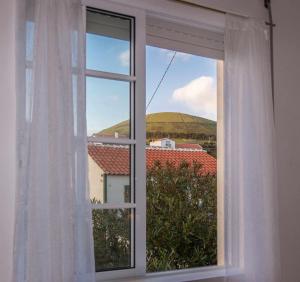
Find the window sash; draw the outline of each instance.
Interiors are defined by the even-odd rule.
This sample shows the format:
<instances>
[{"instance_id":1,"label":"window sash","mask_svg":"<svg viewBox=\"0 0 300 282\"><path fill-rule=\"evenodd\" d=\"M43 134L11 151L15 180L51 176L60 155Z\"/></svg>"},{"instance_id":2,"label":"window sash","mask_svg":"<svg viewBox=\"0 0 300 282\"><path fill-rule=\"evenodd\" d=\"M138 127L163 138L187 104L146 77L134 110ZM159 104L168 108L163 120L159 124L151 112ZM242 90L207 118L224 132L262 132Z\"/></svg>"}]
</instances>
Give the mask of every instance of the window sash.
<instances>
[{"instance_id":1,"label":"window sash","mask_svg":"<svg viewBox=\"0 0 300 282\"><path fill-rule=\"evenodd\" d=\"M116 270L100 272L96 273L97 281L107 281L107 280L133 276L140 276L145 274L146 250L146 216L145 212L146 208L146 198L145 161L145 154L144 150L145 138L144 134L145 130L145 116L144 118L145 108L141 105L145 105L145 51L141 48L136 47L145 46L145 14L139 10L123 7L118 4L114 4L108 1L96 0L90 0L88 1L83 1L83 10L86 15L86 7L90 7L101 10L128 16L133 18L133 29L135 27L134 37L130 45L131 51L131 66L130 75L119 74L102 71L98 71L87 69L85 71L85 76L130 82L131 108L130 114L131 122L131 134L129 138L123 138L89 137L87 142L96 143L107 143L133 146L135 156L131 155L131 181L134 185L131 184L131 203L113 204L100 204L92 205L92 209L110 209L129 208L133 210L135 215L132 237L134 248L132 255L134 262L134 268Z\"/></svg>"},{"instance_id":2,"label":"window sash","mask_svg":"<svg viewBox=\"0 0 300 282\"><path fill-rule=\"evenodd\" d=\"M108 72L86 69L85 74L87 76L91 77L108 79L113 80L129 82L135 82L137 77L128 75L112 73Z\"/></svg>"},{"instance_id":3,"label":"window sash","mask_svg":"<svg viewBox=\"0 0 300 282\"><path fill-rule=\"evenodd\" d=\"M149 28L146 23L146 13L144 9L134 7L116 1L94 0L82 0L83 4L94 8L127 15L135 18L136 29L135 32L134 54L131 58L135 57L135 75L119 75L111 73L89 70L85 70L88 76L111 79L131 82L135 87L135 136L128 139L100 138L92 140L95 142L135 145L135 195L131 195L136 199L135 203L126 203L123 207L135 209L135 268L101 272L95 274L98 281L106 281L116 279L120 281L126 278L135 277L135 281L167 281L164 279L172 279L172 281L187 281L183 279L199 279L224 276L223 257L224 254L223 247L218 245L218 251L222 250L218 259L219 266L212 266L166 272L146 273L146 172L145 147L146 141L145 134L146 130L145 125L146 100L145 89L145 49L140 46L146 46L146 39L148 45L164 48L169 44L169 49L173 49L177 47L177 51L186 51L189 47L189 53L216 59L223 59L223 55L222 34L218 34L219 47L215 48L214 52L206 53L199 49L201 45L197 46L192 45L188 42L182 46L171 38L162 38L153 32L150 35ZM222 191L223 191L223 172L219 175L223 169L223 163L219 163L220 154L219 150L223 150L223 139L218 137L218 226L218 234L223 234L224 225L223 210L224 203ZM223 96L219 104L219 99L223 94L221 90L223 87L222 61L218 61L218 135L223 129L222 119L219 122L219 115L223 116ZM101 205L100 209L115 207L114 205ZM155 18L155 14L151 12L151 19ZM218 243L223 244L222 238ZM213 49L206 46L206 50Z\"/></svg>"}]
</instances>

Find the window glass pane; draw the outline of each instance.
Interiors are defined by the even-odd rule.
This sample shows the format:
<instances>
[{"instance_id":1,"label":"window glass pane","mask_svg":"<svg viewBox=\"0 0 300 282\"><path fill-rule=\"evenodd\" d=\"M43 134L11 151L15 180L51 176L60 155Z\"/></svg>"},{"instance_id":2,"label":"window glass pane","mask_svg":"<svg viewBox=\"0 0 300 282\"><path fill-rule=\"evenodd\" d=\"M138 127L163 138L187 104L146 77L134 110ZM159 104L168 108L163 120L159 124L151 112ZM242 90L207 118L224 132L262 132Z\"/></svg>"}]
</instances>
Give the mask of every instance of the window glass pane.
<instances>
[{"instance_id":1,"label":"window glass pane","mask_svg":"<svg viewBox=\"0 0 300 282\"><path fill-rule=\"evenodd\" d=\"M89 10L87 11L86 40L86 65L87 69L130 75L130 60L131 56L130 48L131 26L131 19L98 11Z\"/></svg>"},{"instance_id":2,"label":"window glass pane","mask_svg":"<svg viewBox=\"0 0 300 282\"><path fill-rule=\"evenodd\" d=\"M93 227L94 243L95 261L96 271L110 270L133 267L132 250L133 240L132 242L133 228L133 211L130 209L121 209L105 210L93 209Z\"/></svg>"},{"instance_id":3,"label":"window glass pane","mask_svg":"<svg viewBox=\"0 0 300 282\"><path fill-rule=\"evenodd\" d=\"M129 145L96 144L90 143L88 146L88 164L89 172L88 170L90 197L93 202L102 204L105 203L117 204L122 203L129 203L131 200L131 168L130 163L131 149Z\"/></svg>"},{"instance_id":4,"label":"window glass pane","mask_svg":"<svg viewBox=\"0 0 300 282\"><path fill-rule=\"evenodd\" d=\"M99 78L87 77L86 80L86 94L87 116L87 128L88 136L121 138L128 138L130 133L130 83L126 82Z\"/></svg>"},{"instance_id":5,"label":"window glass pane","mask_svg":"<svg viewBox=\"0 0 300 282\"><path fill-rule=\"evenodd\" d=\"M147 272L183 269L217 264L217 166L216 155L217 121L216 60L201 57L153 47L147 47L147 110L146 115L147 141L146 150L147 172L146 184L147 194Z\"/></svg>"},{"instance_id":6,"label":"window glass pane","mask_svg":"<svg viewBox=\"0 0 300 282\"><path fill-rule=\"evenodd\" d=\"M88 177L91 203L93 207L93 229L96 272L130 268L134 267L134 221L135 211L133 203L134 199L132 177L134 173L134 151L135 145L128 144L125 139L131 138L131 124L134 111L132 98L134 89L133 83L110 79L112 74L106 74L104 80L103 73L92 72L92 76L86 76L86 110L88 145ZM97 71L129 75L133 73L132 58L132 18L94 9L88 7L87 12L86 32L86 69ZM124 138L121 143L118 139ZM130 203L124 207L124 203Z\"/></svg>"}]
</instances>

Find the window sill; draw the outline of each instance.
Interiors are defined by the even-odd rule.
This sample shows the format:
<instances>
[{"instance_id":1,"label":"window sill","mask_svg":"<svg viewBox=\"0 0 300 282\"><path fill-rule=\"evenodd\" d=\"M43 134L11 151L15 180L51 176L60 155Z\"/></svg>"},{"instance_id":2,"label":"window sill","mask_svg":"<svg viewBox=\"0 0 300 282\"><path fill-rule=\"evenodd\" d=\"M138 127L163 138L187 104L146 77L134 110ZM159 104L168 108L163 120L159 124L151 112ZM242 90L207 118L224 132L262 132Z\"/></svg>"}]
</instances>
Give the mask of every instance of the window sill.
<instances>
[{"instance_id":1,"label":"window sill","mask_svg":"<svg viewBox=\"0 0 300 282\"><path fill-rule=\"evenodd\" d=\"M118 281L119 282L176 282L197 281L210 278L225 277L225 268L222 266L213 266L209 267L203 267L195 269L180 270L170 271L155 273L150 273L145 275L141 277L123 278L113 279L108 281L114 282ZM104 280L96 280L100 282Z\"/></svg>"}]
</instances>

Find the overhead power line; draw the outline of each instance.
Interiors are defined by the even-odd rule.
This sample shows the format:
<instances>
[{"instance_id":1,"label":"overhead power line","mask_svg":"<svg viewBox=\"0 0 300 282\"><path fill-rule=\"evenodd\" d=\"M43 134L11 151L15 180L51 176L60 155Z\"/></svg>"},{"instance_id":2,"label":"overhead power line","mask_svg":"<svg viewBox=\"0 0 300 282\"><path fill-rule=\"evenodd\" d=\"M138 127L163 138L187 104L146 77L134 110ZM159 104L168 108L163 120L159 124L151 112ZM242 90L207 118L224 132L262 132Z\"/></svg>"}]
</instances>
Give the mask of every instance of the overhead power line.
<instances>
[{"instance_id":1,"label":"overhead power line","mask_svg":"<svg viewBox=\"0 0 300 282\"><path fill-rule=\"evenodd\" d=\"M175 57L177 52L175 50L174 53L166 69L157 86L148 103L146 107L146 111L147 110L151 103L158 90L164 79L173 61Z\"/></svg>"}]
</instances>

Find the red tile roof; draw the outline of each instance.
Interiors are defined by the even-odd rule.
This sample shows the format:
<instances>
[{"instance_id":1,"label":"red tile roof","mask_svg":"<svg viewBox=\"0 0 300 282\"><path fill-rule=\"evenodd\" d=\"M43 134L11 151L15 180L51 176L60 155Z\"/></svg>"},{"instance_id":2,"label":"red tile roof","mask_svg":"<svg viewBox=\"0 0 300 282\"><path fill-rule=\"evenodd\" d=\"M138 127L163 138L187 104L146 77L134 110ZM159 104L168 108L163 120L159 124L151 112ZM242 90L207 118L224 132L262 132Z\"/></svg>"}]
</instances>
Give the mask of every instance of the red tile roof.
<instances>
[{"instance_id":1,"label":"red tile roof","mask_svg":"<svg viewBox=\"0 0 300 282\"><path fill-rule=\"evenodd\" d=\"M157 159L164 165L167 161L172 162L177 165L183 161L186 161L191 163L195 161L203 165L201 171L205 174L216 174L217 164L216 159L204 151L187 149L174 149L147 147L146 150L146 155L147 167L152 167ZM106 174L115 175L129 175L129 150L128 146L106 145L88 145L88 153L92 158L102 169Z\"/></svg>"},{"instance_id":2,"label":"red tile roof","mask_svg":"<svg viewBox=\"0 0 300 282\"><path fill-rule=\"evenodd\" d=\"M197 144L194 144L187 143L183 144L176 144L176 148L189 149L196 149L201 150L203 149L201 145Z\"/></svg>"},{"instance_id":3,"label":"red tile roof","mask_svg":"<svg viewBox=\"0 0 300 282\"><path fill-rule=\"evenodd\" d=\"M146 151L147 161L147 167L152 166L158 159L163 165L168 161L174 163L177 167L183 160L190 163L197 162L202 164L201 172L204 174L216 174L217 165L216 160L213 156L210 155L206 152L198 150L170 149L152 148L148 147Z\"/></svg>"},{"instance_id":4,"label":"red tile roof","mask_svg":"<svg viewBox=\"0 0 300 282\"><path fill-rule=\"evenodd\" d=\"M88 145L88 153L91 157L104 172L105 174L116 175L129 175L129 150L128 146L106 145Z\"/></svg>"}]
</instances>

